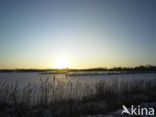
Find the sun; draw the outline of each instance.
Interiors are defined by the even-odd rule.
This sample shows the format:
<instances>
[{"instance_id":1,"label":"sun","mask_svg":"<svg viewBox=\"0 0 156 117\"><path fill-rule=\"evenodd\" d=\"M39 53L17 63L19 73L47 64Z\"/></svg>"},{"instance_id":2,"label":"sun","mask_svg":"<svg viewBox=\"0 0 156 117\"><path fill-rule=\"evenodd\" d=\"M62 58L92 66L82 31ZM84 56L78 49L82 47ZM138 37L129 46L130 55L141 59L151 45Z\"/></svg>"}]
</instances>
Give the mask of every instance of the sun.
<instances>
[{"instance_id":1,"label":"sun","mask_svg":"<svg viewBox=\"0 0 156 117\"><path fill-rule=\"evenodd\" d=\"M69 66L68 61L66 59L60 58L62 59L58 59L55 64L55 65L57 69L62 69L70 67Z\"/></svg>"}]
</instances>

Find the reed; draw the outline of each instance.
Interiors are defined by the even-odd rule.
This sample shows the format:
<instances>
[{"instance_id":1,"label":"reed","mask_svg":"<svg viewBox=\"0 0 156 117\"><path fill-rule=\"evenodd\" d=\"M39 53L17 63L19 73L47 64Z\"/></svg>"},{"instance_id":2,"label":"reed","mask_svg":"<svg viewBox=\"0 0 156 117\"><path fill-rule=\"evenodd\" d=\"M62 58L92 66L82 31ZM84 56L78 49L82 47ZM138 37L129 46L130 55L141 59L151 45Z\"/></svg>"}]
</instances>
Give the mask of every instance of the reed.
<instances>
[{"instance_id":1,"label":"reed","mask_svg":"<svg viewBox=\"0 0 156 117\"><path fill-rule=\"evenodd\" d=\"M36 112L32 111L37 108L49 108L51 113L56 116L77 116L91 114L103 113L105 114L114 110L118 108L123 104L127 104L128 105L133 104L137 104L143 102L147 102L156 101L156 92L155 94L156 86L156 80L142 80L135 78L132 80L123 79L119 81L117 78L105 79L98 80L93 82L84 82L80 80L75 80L68 78L57 78L55 75L53 78L41 79L39 85L33 85L29 83L24 88L19 88L18 82L12 85L6 83L0 83L0 108L6 108L1 105L8 104L17 109L20 114L22 113L26 116L31 116ZM43 112L43 110L40 111Z\"/></svg>"}]
</instances>

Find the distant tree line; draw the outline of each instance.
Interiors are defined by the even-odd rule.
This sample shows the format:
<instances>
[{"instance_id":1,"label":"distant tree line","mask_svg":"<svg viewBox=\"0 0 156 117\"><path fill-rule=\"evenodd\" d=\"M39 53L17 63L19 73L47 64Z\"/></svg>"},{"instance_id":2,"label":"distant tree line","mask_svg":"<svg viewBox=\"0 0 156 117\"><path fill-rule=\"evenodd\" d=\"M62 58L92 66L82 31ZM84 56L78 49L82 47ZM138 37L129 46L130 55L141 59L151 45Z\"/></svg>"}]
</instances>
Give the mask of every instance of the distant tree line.
<instances>
[{"instance_id":1,"label":"distant tree line","mask_svg":"<svg viewBox=\"0 0 156 117\"><path fill-rule=\"evenodd\" d=\"M130 67L121 67L105 68L106 67L101 68L97 68L81 69L72 69L68 68L64 69L1 69L0 72L40 72L55 71L122 71L137 72L156 72L156 66L148 65L144 66Z\"/></svg>"},{"instance_id":2,"label":"distant tree line","mask_svg":"<svg viewBox=\"0 0 156 117\"><path fill-rule=\"evenodd\" d=\"M156 66L148 65L144 66L140 66L134 67L120 67L106 68L98 68L84 69L84 71L132 71L145 72L156 72Z\"/></svg>"}]
</instances>

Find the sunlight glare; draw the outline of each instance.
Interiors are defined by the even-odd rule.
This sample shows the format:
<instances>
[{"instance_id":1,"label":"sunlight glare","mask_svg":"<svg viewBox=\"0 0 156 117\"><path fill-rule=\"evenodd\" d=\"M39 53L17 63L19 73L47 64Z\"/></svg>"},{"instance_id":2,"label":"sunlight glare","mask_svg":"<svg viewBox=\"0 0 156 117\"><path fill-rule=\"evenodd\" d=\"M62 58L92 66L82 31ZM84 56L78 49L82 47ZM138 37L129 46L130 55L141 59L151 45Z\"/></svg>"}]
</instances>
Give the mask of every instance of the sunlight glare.
<instances>
[{"instance_id":1,"label":"sunlight glare","mask_svg":"<svg viewBox=\"0 0 156 117\"><path fill-rule=\"evenodd\" d=\"M58 59L56 62L56 68L58 69L62 69L70 67L69 66L68 61L66 59L60 58L62 59Z\"/></svg>"}]
</instances>

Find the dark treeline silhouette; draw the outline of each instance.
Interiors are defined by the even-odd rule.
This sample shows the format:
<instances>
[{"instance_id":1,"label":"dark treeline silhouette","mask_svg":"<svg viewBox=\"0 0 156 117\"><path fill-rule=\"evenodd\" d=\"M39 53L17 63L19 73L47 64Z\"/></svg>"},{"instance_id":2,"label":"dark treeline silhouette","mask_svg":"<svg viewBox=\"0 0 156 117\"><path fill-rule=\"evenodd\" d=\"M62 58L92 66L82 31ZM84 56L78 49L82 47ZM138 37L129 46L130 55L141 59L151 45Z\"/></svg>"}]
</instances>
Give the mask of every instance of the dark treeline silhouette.
<instances>
[{"instance_id":1,"label":"dark treeline silhouette","mask_svg":"<svg viewBox=\"0 0 156 117\"><path fill-rule=\"evenodd\" d=\"M120 67L106 68L99 68L85 69L87 72L87 70L90 71L143 71L141 72L145 71L149 72L147 71L156 72L156 66L148 65L147 66L143 66L131 67Z\"/></svg>"},{"instance_id":2,"label":"dark treeline silhouette","mask_svg":"<svg viewBox=\"0 0 156 117\"><path fill-rule=\"evenodd\" d=\"M1 69L0 72L40 72L53 71L58 70L56 69Z\"/></svg>"},{"instance_id":3,"label":"dark treeline silhouette","mask_svg":"<svg viewBox=\"0 0 156 117\"><path fill-rule=\"evenodd\" d=\"M136 72L156 72L156 66L148 65L144 66L130 67L121 67L105 68L97 68L81 69L72 69L68 68L64 69L1 69L0 72L40 72L55 71L65 71L63 72L70 71L121 71Z\"/></svg>"}]
</instances>

